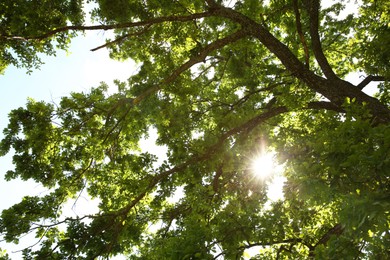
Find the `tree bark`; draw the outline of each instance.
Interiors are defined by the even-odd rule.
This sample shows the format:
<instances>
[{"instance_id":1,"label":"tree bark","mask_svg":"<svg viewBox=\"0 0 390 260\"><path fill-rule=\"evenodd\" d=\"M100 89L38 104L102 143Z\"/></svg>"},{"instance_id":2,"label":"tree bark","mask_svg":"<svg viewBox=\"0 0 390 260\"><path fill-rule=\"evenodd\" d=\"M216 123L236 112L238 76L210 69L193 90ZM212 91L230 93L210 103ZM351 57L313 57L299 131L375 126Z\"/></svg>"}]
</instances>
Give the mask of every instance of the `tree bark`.
<instances>
[{"instance_id":1,"label":"tree bark","mask_svg":"<svg viewBox=\"0 0 390 260\"><path fill-rule=\"evenodd\" d=\"M365 103L373 116L373 121L376 123L390 123L390 110L378 100L369 96L352 84L337 77L333 77L327 79L317 75L306 67L290 50L286 45L281 42L268 31L265 27L246 16L232 9L221 6L217 8L213 5L213 12L218 16L227 18L239 24L251 35L259 40L269 51L273 53L294 76L305 83L311 89L321 94L331 102L339 107L343 105L347 98L354 99L361 104Z\"/></svg>"}]
</instances>

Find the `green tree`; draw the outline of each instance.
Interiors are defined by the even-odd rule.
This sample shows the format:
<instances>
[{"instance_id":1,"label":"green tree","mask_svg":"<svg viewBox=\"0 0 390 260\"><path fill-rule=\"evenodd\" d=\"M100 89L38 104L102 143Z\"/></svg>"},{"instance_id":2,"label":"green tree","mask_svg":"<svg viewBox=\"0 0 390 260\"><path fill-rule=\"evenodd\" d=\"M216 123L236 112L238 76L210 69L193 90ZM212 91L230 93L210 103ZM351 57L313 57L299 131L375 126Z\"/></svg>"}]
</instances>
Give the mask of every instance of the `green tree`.
<instances>
[{"instance_id":1,"label":"green tree","mask_svg":"<svg viewBox=\"0 0 390 260\"><path fill-rule=\"evenodd\" d=\"M25 0L2 0L0 3L0 74L4 72L5 68L10 65L27 68L29 73L34 68L39 68L42 62L38 55L40 53L48 55L55 55L56 49L67 49L71 38L77 35L72 31L62 31L46 34L46 33L68 25L78 26L82 24L84 16L82 9L82 0L33 0L29 1Z\"/></svg>"},{"instance_id":2,"label":"green tree","mask_svg":"<svg viewBox=\"0 0 390 260\"><path fill-rule=\"evenodd\" d=\"M275 1L234 1L98 0L92 15L99 25L67 25L63 27L49 23L28 34L22 30L12 30L1 36L3 46L13 46L6 41L13 39L28 47L34 60L41 44L53 45L63 35L71 35L88 30L114 30L115 38L96 48L109 48L113 59L133 59L141 65L139 71L126 82L116 82L118 90L115 94L107 95L107 85L103 84L87 93L73 93L58 105L29 100L26 107L13 110L0 147L2 156L14 149L15 170L6 172L6 179L18 178L31 179L44 185L51 192L46 196L28 197L1 213L0 230L6 242L15 242L26 233L35 231L41 247L24 251L25 259L94 259L123 254L132 259L239 259L246 249L259 246L259 259L355 259L360 258L383 259L389 255L390 241L390 119L388 82L389 72L389 6L388 1L361 1L357 14L342 17L338 14L346 7L341 0L326 8L321 7L320 1L311 0ZM284 199L270 203L267 197L267 181L255 179L251 171L251 160L257 153L261 144L276 152L279 163L284 164ZM62 217L61 211L65 202L78 197L83 191L100 200L99 213L72 218ZM139 150L139 142L153 127L158 133L157 144L167 147L167 160L156 166L156 156ZM368 77L356 86L343 79L349 72L364 72ZM372 98L361 90L373 80L380 82L378 95ZM169 199L182 187L184 193L178 202ZM22 58L16 61L29 67L29 61ZM25 16L33 22L45 18ZM153 223L157 228L156 232L149 228ZM12 5L6 1L5 9Z\"/></svg>"}]
</instances>

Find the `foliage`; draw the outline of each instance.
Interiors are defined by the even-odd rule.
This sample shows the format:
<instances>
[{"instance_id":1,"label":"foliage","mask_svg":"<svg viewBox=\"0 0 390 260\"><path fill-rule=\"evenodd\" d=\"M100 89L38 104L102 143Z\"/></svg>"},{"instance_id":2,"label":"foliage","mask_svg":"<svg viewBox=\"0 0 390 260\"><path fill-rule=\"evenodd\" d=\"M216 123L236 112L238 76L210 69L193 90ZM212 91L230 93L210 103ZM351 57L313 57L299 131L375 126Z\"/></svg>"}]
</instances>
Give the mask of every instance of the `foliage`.
<instances>
[{"instance_id":1,"label":"foliage","mask_svg":"<svg viewBox=\"0 0 390 260\"><path fill-rule=\"evenodd\" d=\"M18 67L26 67L29 73L35 68L39 68L42 62L38 55L40 53L48 55L55 55L56 49L60 49L67 50L71 38L76 35L72 32L64 32L44 38L39 36L51 30L68 25L79 25L83 23L82 0L43 0L39 1L35 0L30 1L22 0L3 0L0 5L0 73L4 72L5 68L11 64Z\"/></svg>"},{"instance_id":2,"label":"foliage","mask_svg":"<svg viewBox=\"0 0 390 260\"><path fill-rule=\"evenodd\" d=\"M13 161L16 169L6 172L6 180L17 178L39 182L50 191L44 196L27 196L21 202L1 212L0 231L6 242L15 242L26 233L35 232L40 248L27 248L24 252L25 259L94 259L123 254L133 259L236 259L248 255L247 249L259 247L257 258L265 259L301 259L364 258L381 259L389 254L390 116L387 82L382 83L375 99L361 91L368 82L355 86L341 78L351 72L361 71L381 79L388 77L387 46L379 43L387 38L388 4L384 1L363 1L357 14L338 17L345 4L341 1L325 9L316 1L237 1L230 7L228 1L153 1L116 1L98 0L92 15L99 25L83 26L79 2L64 2L65 11L51 17L36 16L23 9L18 9L33 26L30 30L20 25L25 21L15 19L16 25L0 36L3 49L13 48L19 60L2 58L3 64L14 63L29 67L36 63L39 51L52 55L55 42L65 49L64 35L72 36L84 30L114 30L116 38L97 48L109 47L113 59L135 59L141 67L127 82L115 82L119 90L110 96L104 83L88 92L72 93L57 105L29 100L25 106L12 111L0 145L0 156L14 151ZM256 179L251 170L251 160L263 147L275 151L280 164L284 164L284 199L272 202L267 195L269 180ZM72 218L63 216L62 212L67 201L78 198L84 192L100 201L98 213ZM166 160L159 161L156 155L139 150L139 142L153 129L158 133L156 144L167 148ZM6 2L0 5L3 9L12 10L19 6ZM177 202L171 199L183 190ZM53 9L63 5L51 1ZM17 44L26 47L18 53ZM15 17L8 10L4 17ZM66 25L68 20L76 26Z\"/></svg>"}]
</instances>

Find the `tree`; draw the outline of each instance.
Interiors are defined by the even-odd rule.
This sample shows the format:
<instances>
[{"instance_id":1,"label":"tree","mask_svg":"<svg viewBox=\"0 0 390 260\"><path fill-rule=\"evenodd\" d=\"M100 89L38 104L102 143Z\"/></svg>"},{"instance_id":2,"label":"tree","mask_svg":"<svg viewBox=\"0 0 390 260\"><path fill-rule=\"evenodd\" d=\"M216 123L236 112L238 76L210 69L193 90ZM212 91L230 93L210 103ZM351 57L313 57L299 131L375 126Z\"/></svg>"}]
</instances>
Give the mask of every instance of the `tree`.
<instances>
[{"instance_id":1,"label":"tree","mask_svg":"<svg viewBox=\"0 0 390 260\"><path fill-rule=\"evenodd\" d=\"M49 189L51 194L39 197L27 196L21 202L2 212L0 230L6 242L16 242L25 233L35 231L41 246L36 251L29 248L24 251L25 258L76 259L106 258L122 253L133 259L235 259L242 257L246 249L258 246L260 259L341 258L386 258L390 245L389 219L390 177L390 119L388 82L389 72L388 60L389 12L387 1L361 1L358 13L344 17L338 15L345 5L340 1L325 9L316 0L268 1L241 0L236 2L207 0L203 1L111 1L99 0L92 16L100 25L59 25L50 22L44 28L28 33L18 30L1 33L2 44L7 47L16 42L31 47L33 60L42 43L51 45L63 35L71 35L88 30L114 30L115 38L96 48L109 48L114 59L135 59L142 67L126 82L116 82L118 92L108 96L106 83L86 93L75 93L63 98L59 105L29 100L26 107L13 110L0 149L2 156L13 149L15 170L7 172L6 178L33 179ZM284 165L284 199L270 203L267 197L267 181L255 179L251 173L250 162L260 145L276 152L279 163ZM63 218L60 211L67 200L78 197L83 191L100 200L99 213L72 218ZM158 131L157 145L167 146L167 160L156 166L156 156L139 150L139 140L145 137L152 127ZM349 73L358 71L369 76L356 86L342 79ZM381 81L378 94L373 98L363 92L364 87L373 80ZM184 193L177 203L168 199L181 187ZM44 18L26 16L34 22ZM28 66L30 60L17 61ZM149 230L153 223L158 231Z\"/></svg>"},{"instance_id":2,"label":"tree","mask_svg":"<svg viewBox=\"0 0 390 260\"><path fill-rule=\"evenodd\" d=\"M40 37L42 34L70 24L74 26L82 25L84 16L81 8L82 4L82 0L43 0L39 1L35 0L30 1L22 0L3 0L0 4L0 73L3 73L6 67L10 65L27 68L29 73L34 68L38 68L43 63L37 54L42 53L48 55L55 55L55 49L67 49L71 38L75 36L75 33L70 31L63 31L49 37Z\"/></svg>"}]
</instances>

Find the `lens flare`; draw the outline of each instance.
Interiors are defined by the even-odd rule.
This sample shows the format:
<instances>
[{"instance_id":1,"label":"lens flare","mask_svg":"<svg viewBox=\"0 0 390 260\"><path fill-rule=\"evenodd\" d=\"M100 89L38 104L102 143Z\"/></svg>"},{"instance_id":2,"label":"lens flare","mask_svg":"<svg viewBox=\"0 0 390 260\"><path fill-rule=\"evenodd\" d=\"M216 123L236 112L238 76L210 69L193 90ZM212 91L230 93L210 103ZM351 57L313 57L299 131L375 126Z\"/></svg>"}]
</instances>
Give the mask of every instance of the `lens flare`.
<instances>
[{"instance_id":1,"label":"lens flare","mask_svg":"<svg viewBox=\"0 0 390 260\"><path fill-rule=\"evenodd\" d=\"M272 175L274 171L275 166L274 163L274 155L271 153L263 153L253 159L252 164L252 168L253 174L261 178L266 178Z\"/></svg>"}]
</instances>

